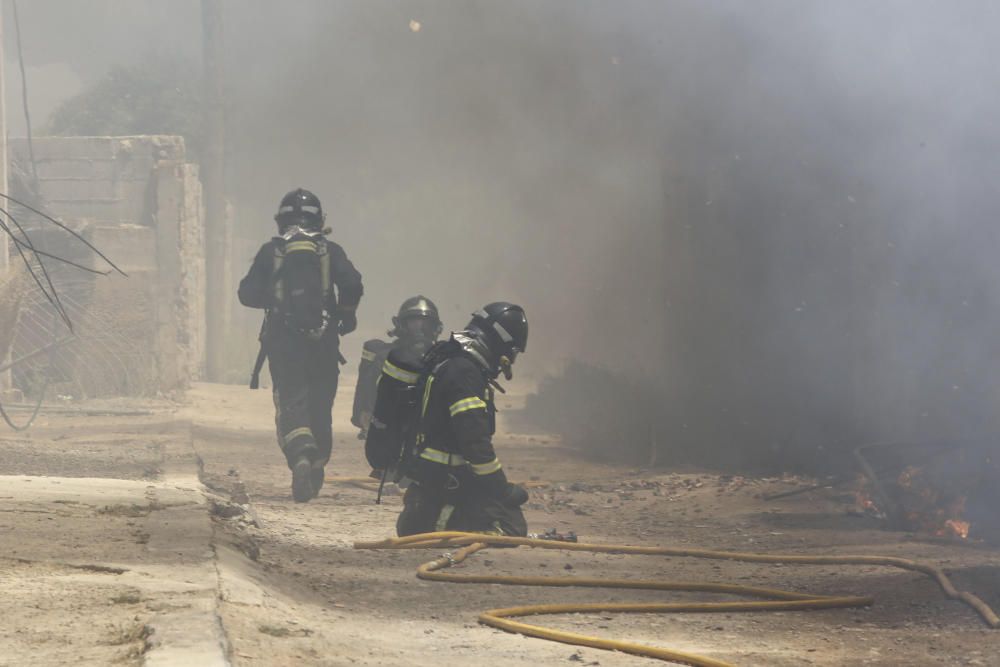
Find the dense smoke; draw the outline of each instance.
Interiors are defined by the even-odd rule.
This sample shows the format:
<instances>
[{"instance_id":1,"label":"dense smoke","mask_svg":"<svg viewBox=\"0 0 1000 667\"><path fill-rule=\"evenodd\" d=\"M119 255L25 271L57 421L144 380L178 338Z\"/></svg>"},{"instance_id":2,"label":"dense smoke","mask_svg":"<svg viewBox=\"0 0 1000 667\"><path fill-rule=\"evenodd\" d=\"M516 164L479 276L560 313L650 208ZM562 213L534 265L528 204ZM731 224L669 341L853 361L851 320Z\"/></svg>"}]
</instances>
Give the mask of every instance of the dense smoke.
<instances>
[{"instance_id":1,"label":"dense smoke","mask_svg":"<svg viewBox=\"0 0 1000 667\"><path fill-rule=\"evenodd\" d=\"M377 335L400 300L418 290L439 301L449 327L460 326L474 306L500 297L524 303L534 328L521 372L555 371L571 359L605 368L642 396L578 388L573 414L608 414L587 408L586 400L617 401L638 433L653 433L668 455L681 458L713 452L716 461L826 466L843 460L844 448L863 441L961 435L996 430L999 280L996 264L998 94L991 84L1000 8L990 2L638 2L265 2L227 3L230 187L237 215L238 267L271 230L270 216L281 194L298 184L314 189L325 201L334 233L364 273L368 295L361 313L362 333ZM77 3L49 1L24 9L23 24L47 27L28 54L40 66L69 60L85 84L140 48L198 58L198 2L104 2L88 16ZM65 53L58 34L108 30L109 23L120 27L89 43L88 57ZM241 334L249 347L254 327L245 317Z\"/></svg>"}]
</instances>

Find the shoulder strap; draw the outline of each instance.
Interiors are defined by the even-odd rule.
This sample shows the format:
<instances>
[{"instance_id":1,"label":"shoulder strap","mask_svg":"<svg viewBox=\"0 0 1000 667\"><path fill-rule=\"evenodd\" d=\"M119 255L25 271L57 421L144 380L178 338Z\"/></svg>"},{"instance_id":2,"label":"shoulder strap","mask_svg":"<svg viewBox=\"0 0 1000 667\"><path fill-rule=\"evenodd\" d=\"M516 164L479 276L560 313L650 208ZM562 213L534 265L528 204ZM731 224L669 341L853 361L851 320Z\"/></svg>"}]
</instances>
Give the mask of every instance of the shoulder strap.
<instances>
[{"instance_id":1,"label":"shoulder strap","mask_svg":"<svg viewBox=\"0 0 1000 667\"><path fill-rule=\"evenodd\" d=\"M319 257L320 263L322 290L324 301L328 298L332 288L330 266L330 254L328 251L328 246L325 240L321 240L317 244L317 253Z\"/></svg>"},{"instance_id":2,"label":"shoulder strap","mask_svg":"<svg viewBox=\"0 0 1000 667\"><path fill-rule=\"evenodd\" d=\"M285 257L285 245L283 241L274 243L274 249L272 263L272 279L274 283L274 293L275 303L281 303L284 299L284 282L280 273Z\"/></svg>"}]
</instances>

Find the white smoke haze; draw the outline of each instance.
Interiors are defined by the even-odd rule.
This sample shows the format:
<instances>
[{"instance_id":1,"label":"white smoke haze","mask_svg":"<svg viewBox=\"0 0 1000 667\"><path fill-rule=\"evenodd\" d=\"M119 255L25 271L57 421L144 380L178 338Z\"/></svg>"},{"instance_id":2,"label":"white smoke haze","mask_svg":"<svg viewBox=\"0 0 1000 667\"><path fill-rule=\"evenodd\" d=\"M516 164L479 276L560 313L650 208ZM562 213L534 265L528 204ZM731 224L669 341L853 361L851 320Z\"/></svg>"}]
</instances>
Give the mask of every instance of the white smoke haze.
<instances>
[{"instance_id":1,"label":"white smoke haze","mask_svg":"<svg viewBox=\"0 0 1000 667\"><path fill-rule=\"evenodd\" d=\"M474 307L499 298L523 303L532 324L531 342L518 370L537 377L576 359L655 385L662 412L641 416L677 451L713 446L736 462L768 454L792 461L835 461L849 443L995 432L1000 385L1000 271L997 267L1000 92L995 85L1000 6L991 2L881 1L484 1L356 2L235 0L226 4L229 182L242 252L267 238L280 195L301 184L322 197L334 234L366 277L360 331L344 346L353 360L363 336L379 334L402 299L418 291L437 300L449 328L461 327ZM21 9L34 96L56 99L44 73L72 71L84 87L112 66L154 52L198 62L200 44L199 3L194 0L35 0ZM234 337L252 341L257 331L246 315ZM8 107L17 108L16 87L8 84Z\"/></svg>"}]
</instances>

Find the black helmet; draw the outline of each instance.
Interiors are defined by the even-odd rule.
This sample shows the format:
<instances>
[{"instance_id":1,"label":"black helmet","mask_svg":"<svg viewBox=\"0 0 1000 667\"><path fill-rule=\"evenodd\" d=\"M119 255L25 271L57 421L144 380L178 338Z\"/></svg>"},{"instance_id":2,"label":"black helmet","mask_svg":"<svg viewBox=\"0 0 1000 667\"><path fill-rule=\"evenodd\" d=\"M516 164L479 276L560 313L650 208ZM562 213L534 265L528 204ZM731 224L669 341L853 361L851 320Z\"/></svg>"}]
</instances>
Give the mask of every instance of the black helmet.
<instances>
[{"instance_id":1,"label":"black helmet","mask_svg":"<svg viewBox=\"0 0 1000 667\"><path fill-rule=\"evenodd\" d=\"M491 361L495 370L503 372L507 379L511 377L510 368L518 354L526 350L528 331L528 325L524 311L520 306L505 302L494 302L475 312L467 328L470 333L476 334L490 351Z\"/></svg>"},{"instance_id":2,"label":"black helmet","mask_svg":"<svg viewBox=\"0 0 1000 667\"><path fill-rule=\"evenodd\" d=\"M442 325L436 305L429 299L421 295L418 295L407 299L401 304L397 316L392 318L394 329L388 333L395 337L425 339L432 343L442 332ZM414 324L408 324L409 321L420 320Z\"/></svg>"},{"instance_id":3,"label":"black helmet","mask_svg":"<svg viewBox=\"0 0 1000 667\"><path fill-rule=\"evenodd\" d=\"M282 199L275 220L278 224L280 229L295 225L308 229L318 230L322 228L325 218L319 198L309 191L299 188L286 194Z\"/></svg>"}]
</instances>

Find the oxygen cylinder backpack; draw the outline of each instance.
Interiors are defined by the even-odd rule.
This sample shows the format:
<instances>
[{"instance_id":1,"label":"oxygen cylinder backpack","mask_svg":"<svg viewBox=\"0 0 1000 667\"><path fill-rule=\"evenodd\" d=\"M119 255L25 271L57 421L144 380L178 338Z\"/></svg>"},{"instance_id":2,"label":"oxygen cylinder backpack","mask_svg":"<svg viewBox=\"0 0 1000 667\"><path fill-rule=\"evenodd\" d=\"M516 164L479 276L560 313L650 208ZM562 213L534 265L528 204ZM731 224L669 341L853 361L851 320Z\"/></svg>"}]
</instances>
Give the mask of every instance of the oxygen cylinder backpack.
<instances>
[{"instance_id":1,"label":"oxygen cylinder backpack","mask_svg":"<svg viewBox=\"0 0 1000 667\"><path fill-rule=\"evenodd\" d=\"M274 314L289 328L302 334L307 338L315 340L321 338L329 322L326 309L330 286L329 256L324 238L300 233L275 244L274 271Z\"/></svg>"}]
</instances>

